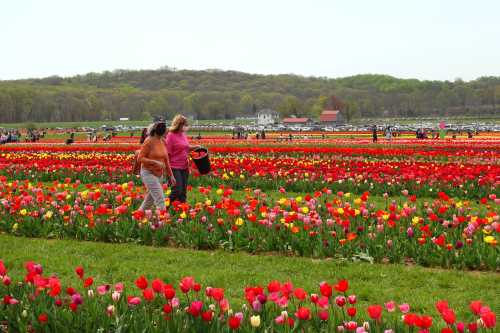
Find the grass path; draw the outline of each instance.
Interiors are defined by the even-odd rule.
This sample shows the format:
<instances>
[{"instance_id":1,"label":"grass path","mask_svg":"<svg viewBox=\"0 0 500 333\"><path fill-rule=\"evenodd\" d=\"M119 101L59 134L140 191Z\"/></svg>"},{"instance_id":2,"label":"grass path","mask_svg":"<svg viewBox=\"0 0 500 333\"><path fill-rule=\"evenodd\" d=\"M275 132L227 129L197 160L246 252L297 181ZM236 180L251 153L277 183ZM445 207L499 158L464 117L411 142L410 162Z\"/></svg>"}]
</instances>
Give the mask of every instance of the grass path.
<instances>
[{"instance_id":1,"label":"grass path","mask_svg":"<svg viewBox=\"0 0 500 333\"><path fill-rule=\"evenodd\" d=\"M489 304L496 313L500 312L500 274L491 272L469 272L412 267L401 265L388 265L294 258L278 256L254 256L242 253L232 253L216 251L211 252L166 248L157 248L126 244L115 244L84 242L63 240L48 240L21 238L0 234L0 259L4 260L16 281L24 274L23 263L30 260L43 264L45 274L49 275L55 273L66 283L76 283L74 268L80 264L84 266L89 275L93 275L98 283L123 281L130 284L142 273L149 278L159 277L167 281L174 282L185 275L192 275L204 285L223 287L233 304L237 306L243 302L243 288L250 284L266 285L272 278L284 281L290 280L298 287L303 287L310 292L318 292L318 282L325 280L332 283L341 278L349 279L352 293L356 294L361 304L365 305L393 300L397 302L409 302L415 312L435 314L434 304L437 299L447 299L461 316L466 310L469 301L479 299Z\"/></svg>"}]
</instances>

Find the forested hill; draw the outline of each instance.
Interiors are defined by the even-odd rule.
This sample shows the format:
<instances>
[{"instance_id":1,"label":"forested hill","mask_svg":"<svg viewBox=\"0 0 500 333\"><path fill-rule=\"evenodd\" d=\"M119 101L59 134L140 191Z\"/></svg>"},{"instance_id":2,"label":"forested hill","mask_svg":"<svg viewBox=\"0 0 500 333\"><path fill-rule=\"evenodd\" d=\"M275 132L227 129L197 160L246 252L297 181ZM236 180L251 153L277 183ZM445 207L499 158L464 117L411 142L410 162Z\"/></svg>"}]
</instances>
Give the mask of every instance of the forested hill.
<instances>
[{"instance_id":1,"label":"forested hill","mask_svg":"<svg viewBox=\"0 0 500 333\"><path fill-rule=\"evenodd\" d=\"M500 77L483 77L473 81L421 81L413 79L400 79L385 75L360 75L336 79L298 76L294 75L258 75L232 71L211 70L197 71L165 68L158 70L142 70L138 71L116 70L112 72L92 73L66 78L56 77L11 81L0 81L0 122L105 120L126 117L133 119L149 119L154 115L163 114L169 117L177 113L184 113L200 119L219 119L254 115L256 110L263 108L277 109L283 116L292 115L316 117L330 102L332 94L343 101L347 117L409 117L434 115L451 116L500 116Z\"/></svg>"}]
</instances>

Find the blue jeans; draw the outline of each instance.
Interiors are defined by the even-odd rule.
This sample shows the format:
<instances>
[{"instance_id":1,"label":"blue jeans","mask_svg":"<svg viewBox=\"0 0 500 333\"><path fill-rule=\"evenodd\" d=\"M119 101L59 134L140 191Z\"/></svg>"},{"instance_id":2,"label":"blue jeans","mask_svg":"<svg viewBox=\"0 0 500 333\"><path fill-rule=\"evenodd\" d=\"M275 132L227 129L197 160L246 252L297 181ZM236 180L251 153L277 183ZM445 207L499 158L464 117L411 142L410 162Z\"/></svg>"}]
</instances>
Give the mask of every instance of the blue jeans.
<instances>
[{"instance_id":1,"label":"blue jeans","mask_svg":"<svg viewBox=\"0 0 500 333\"><path fill-rule=\"evenodd\" d=\"M186 202L187 190L189 171L188 169L172 169L173 174L176 181L176 185L172 189L171 193L169 197L171 202L177 201L182 202Z\"/></svg>"}]
</instances>

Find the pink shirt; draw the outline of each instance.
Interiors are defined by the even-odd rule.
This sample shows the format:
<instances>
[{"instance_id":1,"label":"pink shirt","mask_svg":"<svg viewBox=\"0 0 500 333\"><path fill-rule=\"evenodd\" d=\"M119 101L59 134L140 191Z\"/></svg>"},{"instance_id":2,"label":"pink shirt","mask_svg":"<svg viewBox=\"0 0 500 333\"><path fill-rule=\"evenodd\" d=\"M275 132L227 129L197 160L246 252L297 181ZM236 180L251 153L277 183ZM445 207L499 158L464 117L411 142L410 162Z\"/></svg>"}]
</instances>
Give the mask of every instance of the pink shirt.
<instances>
[{"instance_id":1,"label":"pink shirt","mask_svg":"<svg viewBox=\"0 0 500 333\"><path fill-rule=\"evenodd\" d=\"M188 164L189 144L188 140L184 132L180 132L176 133L172 132L169 132L165 140L166 145L171 167L173 169L188 169Z\"/></svg>"}]
</instances>

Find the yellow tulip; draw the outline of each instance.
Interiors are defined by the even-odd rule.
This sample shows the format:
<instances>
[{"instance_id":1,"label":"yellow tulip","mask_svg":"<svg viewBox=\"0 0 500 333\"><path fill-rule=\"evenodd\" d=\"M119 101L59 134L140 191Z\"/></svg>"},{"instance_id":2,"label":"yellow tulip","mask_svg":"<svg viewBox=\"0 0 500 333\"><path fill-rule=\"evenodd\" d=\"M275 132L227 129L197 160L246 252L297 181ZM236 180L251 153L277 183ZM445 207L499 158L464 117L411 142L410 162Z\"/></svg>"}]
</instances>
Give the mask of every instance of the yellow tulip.
<instances>
[{"instance_id":1,"label":"yellow tulip","mask_svg":"<svg viewBox=\"0 0 500 333\"><path fill-rule=\"evenodd\" d=\"M251 326L255 328L260 326L261 322L260 316L258 315L254 315L256 316L251 316L250 320Z\"/></svg>"},{"instance_id":2,"label":"yellow tulip","mask_svg":"<svg viewBox=\"0 0 500 333\"><path fill-rule=\"evenodd\" d=\"M497 244L497 242L495 238L496 237L490 236L485 236L484 238L484 242L488 244L493 244L491 245Z\"/></svg>"}]
</instances>

